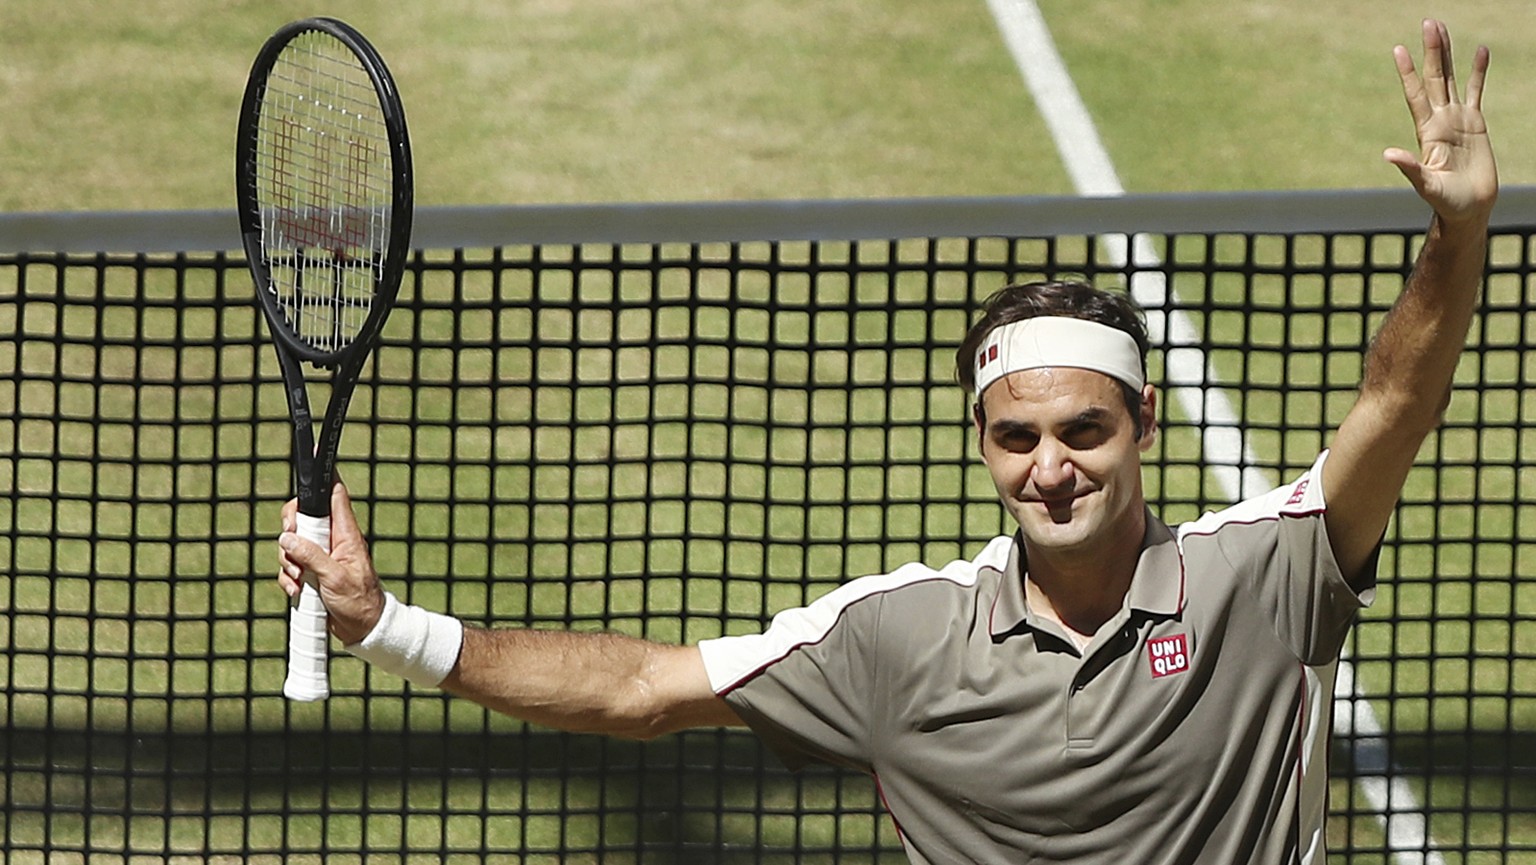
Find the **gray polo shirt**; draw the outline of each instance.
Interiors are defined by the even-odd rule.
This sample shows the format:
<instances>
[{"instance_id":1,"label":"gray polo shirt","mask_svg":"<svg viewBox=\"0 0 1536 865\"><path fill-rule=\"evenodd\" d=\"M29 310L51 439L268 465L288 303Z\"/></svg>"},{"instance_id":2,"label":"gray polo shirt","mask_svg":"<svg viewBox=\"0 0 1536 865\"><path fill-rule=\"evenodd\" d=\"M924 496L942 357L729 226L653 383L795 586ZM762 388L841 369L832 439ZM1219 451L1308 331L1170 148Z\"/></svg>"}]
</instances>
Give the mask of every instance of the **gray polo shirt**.
<instances>
[{"instance_id":1,"label":"gray polo shirt","mask_svg":"<svg viewBox=\"0 0 1536 865\"><path fill-rule=\"evenodd\" d=\"M873 774L913 863L1213 863L1323 863L1329 721L1336 665L1348 628L1372 592L1356 595L1339 573L1326 538L1321 470L1326 452L1305 476L1265 495L1173 529L1150 517L1141 555L1124 607L1081 653L1057 626L1032 614L1024 601L1022 550L1014 538L996 538L976 558L933 569L916 564L844 585L806 607L780 613L765 633L700 643L712 686L792 768L817 760Z\"/></svg>"}]
</instances>

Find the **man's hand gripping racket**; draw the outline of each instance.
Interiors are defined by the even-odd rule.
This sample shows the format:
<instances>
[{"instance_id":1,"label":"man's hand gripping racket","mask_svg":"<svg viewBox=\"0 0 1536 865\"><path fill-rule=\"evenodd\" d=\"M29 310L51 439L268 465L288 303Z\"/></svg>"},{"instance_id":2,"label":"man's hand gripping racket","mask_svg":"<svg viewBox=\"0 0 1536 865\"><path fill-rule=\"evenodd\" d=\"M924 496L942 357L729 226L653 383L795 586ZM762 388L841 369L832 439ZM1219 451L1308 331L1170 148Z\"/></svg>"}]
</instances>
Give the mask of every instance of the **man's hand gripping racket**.
<instances>
[{"instance_id":1,"label":"man's hand gripping racket","mask_svg":"<svg viewBox=\"0 0 1536 865\"><path fill-rule=\"evenodd\" d=\"M348 492L338 477L331 490L330 550L298 534L299 513L296 499L285 504L282 515L283 535L279 537L280 550L279 585L290 598L297 598L308 584L303 577L307 572L319 590L331 633L345 645L356 644L368 635L378 621L385 605L385 594L370 557L366 539L359 528Z\"/></svg>"}]
</instances>

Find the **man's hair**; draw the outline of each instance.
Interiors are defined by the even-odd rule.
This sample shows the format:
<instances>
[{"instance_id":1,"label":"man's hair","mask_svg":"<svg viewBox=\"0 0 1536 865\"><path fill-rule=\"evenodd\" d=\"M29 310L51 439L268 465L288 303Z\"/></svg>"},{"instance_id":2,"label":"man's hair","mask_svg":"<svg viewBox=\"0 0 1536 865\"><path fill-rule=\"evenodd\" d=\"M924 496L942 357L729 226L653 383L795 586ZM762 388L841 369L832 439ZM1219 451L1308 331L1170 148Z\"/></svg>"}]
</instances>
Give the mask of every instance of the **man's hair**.
<instances>
[{"instance_id":1,"label":"man's hair","mask_svg":"<svg viewBox=\"0 0 1536 865\"><path fill-rule=\"evenodd\" d=\"M956 371L959 384L969 393L975 389L977 352L989 333L1000 326L1039 316L1073 317L1103 324L1125 332L1133 338L1139 350L1144 376L1150 344L1141 312L1125 294L1096 288L1083 282L1066 280L1024 283L1009 285L992 294L984 303L981 317L974 323L956 352ZM1122 383L1127 408L1138 424L1137 439L1141 436L1139 413L1141 395L1133 388ZM980 394L976 403L980 411Z\"/></svg>"}]
</instances>

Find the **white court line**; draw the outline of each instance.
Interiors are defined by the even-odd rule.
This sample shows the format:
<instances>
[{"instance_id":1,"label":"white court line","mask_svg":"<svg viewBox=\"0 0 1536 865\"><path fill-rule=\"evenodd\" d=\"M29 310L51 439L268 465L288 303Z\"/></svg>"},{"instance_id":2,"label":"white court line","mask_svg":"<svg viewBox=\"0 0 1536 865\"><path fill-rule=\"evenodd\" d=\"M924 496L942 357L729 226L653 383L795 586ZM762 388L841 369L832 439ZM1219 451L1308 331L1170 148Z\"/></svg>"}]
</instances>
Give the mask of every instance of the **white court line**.
<instances>
[{"instance_id":1,"label":"white court line","mask_svg":"<svg viewBox=\"0 0 1536 865\"><path fill-rule=\"evenodd\" d=\"M1129 256L1138 269L1130 277L1130 294L1147 313L1148 332L1154 344L1166 344L1164 389L1193 423L1202 425L1202 452L1224 496L1232 502L1272 489L1278 481L1260 468L1243 434L1240 416L1222 388L1205 386L1219 377L1209 364L1194 323L1180 311L1162 313L1168 290L1164 276L1155 270L1162 262L1148 239L1139 234L1130 245L1123 234L1101 237L1107 260L1114 267L1124 266ZM1113 197L1125 194L1118 175L1058 51L1034 0L987 0L993 16L1053 138L1079 195ZM1357 784L1382 823L1396 865L1444 865L1443 857L1433 849L1418 797L1391 764L1387 754L1385 732L1374 709L1359 686L1352 663L1346 657L1339 662L1334 688L1334 728L1356 736L1353 754Z\"/></svg>"}]
</instances>

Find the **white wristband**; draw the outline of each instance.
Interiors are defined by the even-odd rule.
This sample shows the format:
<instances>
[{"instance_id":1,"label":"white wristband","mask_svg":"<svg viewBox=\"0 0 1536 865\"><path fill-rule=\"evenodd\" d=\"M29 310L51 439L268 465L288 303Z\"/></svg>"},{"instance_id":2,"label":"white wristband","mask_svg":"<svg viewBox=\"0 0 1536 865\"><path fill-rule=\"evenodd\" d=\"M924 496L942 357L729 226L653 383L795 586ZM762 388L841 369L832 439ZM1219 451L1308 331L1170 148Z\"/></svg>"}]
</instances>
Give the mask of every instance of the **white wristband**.
<instances>
[{"instance_id":1,"label":"white wristband","mask_svg":"<svg viewBox=\"0 0 1536 865\"><path fill-rule=\"evenodd\" d=\"M393 594L386 592L383 613L371 632L360 641L344 647L349 653L421 687L437 687L455 666L462 645L463 625L458 619L399 602Z\"/></svg>"}]
</instances>

